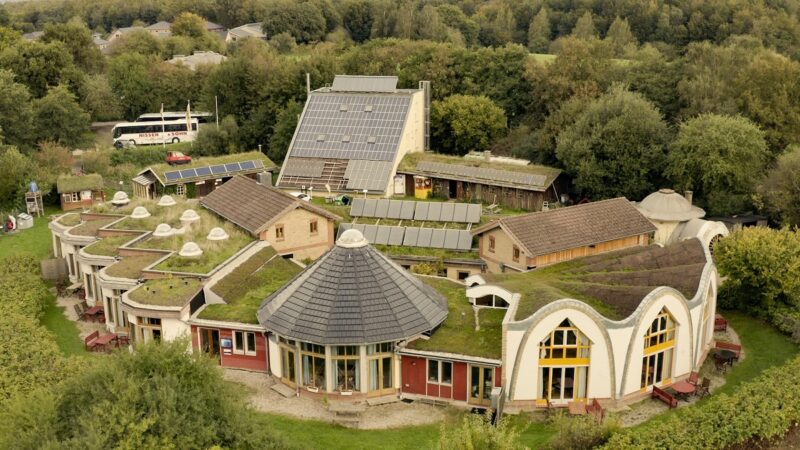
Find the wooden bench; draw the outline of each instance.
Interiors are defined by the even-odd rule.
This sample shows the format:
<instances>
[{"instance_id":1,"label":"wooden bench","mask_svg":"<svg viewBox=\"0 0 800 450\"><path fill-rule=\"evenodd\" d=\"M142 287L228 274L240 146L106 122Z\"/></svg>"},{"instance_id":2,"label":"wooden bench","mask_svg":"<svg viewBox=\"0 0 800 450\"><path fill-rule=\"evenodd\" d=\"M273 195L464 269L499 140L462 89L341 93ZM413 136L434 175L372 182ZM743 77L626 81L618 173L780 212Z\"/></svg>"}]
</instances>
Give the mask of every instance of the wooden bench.
<instances>
[{"instance_id":1,"label":"wooden bench","mask_svg":"<svg viewBox=\"0 0 800 450\"><path fill-rule=\"evenodd\" d=\"M594 417L598 422L602 422L604 418L604 410L600 404L597 399L593 399L592 402L586 405L586 412Z\"/></svg>"},{"instance_id":2,"label":"wooden bench","mask_svg":"<svg viewBox=\"0 0 800 450\"><path fill-rule=\"evenodd\" d=\"M715 316L714 327L714 331L726 331L727 329L727 325L728 325L727 321L722 315L716 314Z\"/></svg>"},{"instance_id":3,"label":"wooden bench","mask_svg":"<svg viewBox=\"0 0 800 450\"><path fill-rule=\"evenodd\" d=\"M99 331L94 331L94 332L90 334L84 338L85 348L88 351L93 351L95 348L97 339L99 338Z\"/></svg>"},{"instance_id":4,"label":"wooden bench","mask_svg":"<svg viewBox=\"0 0 800 450\"><path fill-rule=\"evenodd\" d=\"M664 390L654 386L652 391L651 398L655 398L662 401L667 404L671 408L676 408L678 405L678 400L668 392Z\"/></svg>"},{"instance_id":5,"label":"wooden bench","mask_svg":"<svg viewBox=\"0 0 800 450\"><path fill-rule=\"evenodd\" d=\"M723 341L717 341L715 345L716 349L732 351L735 355L734 358L737 362L740 357L742 346L737 344L732 343Z\"/></svg>"}]
</instances>

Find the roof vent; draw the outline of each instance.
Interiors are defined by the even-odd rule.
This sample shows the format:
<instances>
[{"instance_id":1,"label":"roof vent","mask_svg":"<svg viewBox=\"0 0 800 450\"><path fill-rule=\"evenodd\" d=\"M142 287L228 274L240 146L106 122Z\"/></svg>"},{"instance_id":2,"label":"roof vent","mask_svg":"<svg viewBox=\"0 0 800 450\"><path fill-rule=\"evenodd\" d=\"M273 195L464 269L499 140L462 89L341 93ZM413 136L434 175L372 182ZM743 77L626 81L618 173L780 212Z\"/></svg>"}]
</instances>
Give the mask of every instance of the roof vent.
<instances>
[{"instance_id":1,"label":"roof vent","mask_svg":"<svg viewBox=\"0 0 800 450\"><path fill-rule=\"evenodd\" d=\"M127 194L123 191L117 191L114 195L111 202L113 206L120 206L128 204L130 200Z\"/></svg>"},{"instance_id":2,"label":"roof vent","mask_svg":"<svg viewBox=\"0 0 800 450\"><path fill-rule=\"evenodd\" d=\"M220 241L228 239L229 235L225 231L225 230L219 227L214 227L216 228L211 229L207 237L207 240L214 241Z\"/></svg>"},{"instance_id":3,"label":"roof vent","mask_svg":"<svg viewBox=\"0 0 800 450\"><path fill-rule=\"evenodd\" d=\"M186 242L182 247L179 253L179 256L186 257L194 257L201 256L203 253L202 249L194 242Z\"/></svg>"},{"instance_id":4,"label":"roof vent","mask_svg":"<svg viewBox=\"0 0 800 450\"><path fill-rule=\"evenodd\" d=\"M158 237L167 237L172 235L173 234L173 230L171 226L170 225L165 223L162 223L158 225L153 233L153 236Z\"/></svg>"},{"instance_id":5,"label":"roof vent","mask_svg":"<svg viewBox=\"0 0 800 450\"><path fill-rule=\"evenodd\" d=\"M346 143L351 141L351 136L349 135L344 135L342 138L342 142L344 142Z\"/></svg>"},{"instance_id":6,"label":"roof vent","mask_svg":"<svg viewBox=\"0 0 800 450\"><path fill-rule=\"evenodd\" d=\"M348 110L348 105L346 104L341 104L340 107L339 111L342 112L347 112Z\"/></svg>"},{"instance_id":7,"label":"roof vent","mask_svg":"<svg viewBox=\"0 0 800 450\"><path fill-rule=\"evenodd\" d=\"M142 219L152 216L146 208L142 206L135 207L130 217L134 219Z\"/></svg>"},{"instance_id":8,"label":"roof vent","mask_svg":"<svg viewBox=\"0 0 800 450\"><path fill-rule=\"evenodd\" d=\"M336 242L337 246L345 248L357 248L366 246L368 242L361 232L356 229L348 229L342 233L342 234Z\"/></svg>"},{"instance_id":9,"label":"roof vent","mask_svg":"<svg viewBox=\"0 0 800 450\"><path fill-rule=\"evenodd\" d=\"M176 205L176 201L169 195L165 195L160 198L160 199L157 204L159 206L172 206Z\"/></svg>"},{"instance_id":10,"label":"roof vent","mask_svg":"<svg viewBox=\"0 0 800 450\"><path fill-rule=\"evenodd\" d=\"M186 209L182 214L179 221L189 223L194 222L200 220L200 216L192 209Z\"/></svg>"},{"instance_id":11,"label":"roof vent","mask_svg":"<svg viewBox=\"0 0 800 450\"><path fill-rule=\"evenodd\" d=\"M324 134L318 134L316 140L319 142L325 141L326 135Z\"/></svg>"},{"instance_id":12,"label":"roof vent","mask_svg":"<svg viewBox=\"0 0 800 450\"><path fill-rule=\"evenodd\" d=\"M364 112L372 112L373 110L373 105L369 104L371 105L365 105L364 110Z\"/></svg>"},{"instance_id":13,"label":"roof vent","mask_svg":"<svg viewBox=\"0 0 800 450\"><path fill-rule=\"evenodd\" d=\"M374 136L369 136L367 139L367 143L370 144L375 144L376 142L376 137Z\"/></svg>"}]
</instances>

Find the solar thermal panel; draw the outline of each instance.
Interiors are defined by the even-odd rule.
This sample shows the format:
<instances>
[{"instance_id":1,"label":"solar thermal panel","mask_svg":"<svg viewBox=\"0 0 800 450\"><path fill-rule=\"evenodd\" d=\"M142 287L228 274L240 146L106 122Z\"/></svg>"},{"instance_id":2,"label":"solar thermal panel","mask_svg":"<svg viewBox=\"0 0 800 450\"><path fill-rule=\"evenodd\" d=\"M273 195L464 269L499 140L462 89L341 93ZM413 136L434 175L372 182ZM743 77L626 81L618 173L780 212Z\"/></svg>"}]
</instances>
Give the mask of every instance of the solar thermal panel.
<instances>
[{"instance_id":1,"label":"solar thermal panel","mask_svg":"<svg viewBox=\"0 0 800 450\"><path fill-rule=\"evenodd\" d=\"M431 238L429 246L432 248L443 248L445 239L445 229L434 229L432 231Z\"/></svg>"},{"instance_id":2,"label":"solar thermal panel","mask_svg":"<svg viewBox=\"0 0 800 450\"><path fill-rule=\"evenodd\" d=\"M459 236L461 230L448 229L445 233L444 245L442 246L446 249L454 250L458 248Z\"/></svg>"},{"instance_id":3,"label":"solar thermal panel","mask_svg":"<svg viewBox=\"0 0 800 450\"><path fill-rule=\"evenodd\" d=\"M442 203L430 203L429 205L427 217L425 220L430 221L439 221L442 208Z\"/></svg>"},{"instance_id":4,"label":"solar thermal panel","mask_svg":"<svg viewBox=\"0 0 800 450\"><path fill-rule=\"evenodd\" d=\"M388 209L386 217L390 219L399 219L401 214L402 201L398 200L390 200Z\"/></svg>"},{"instance_id":5,"label":"solar thermal panel","mask_svg":"<svg viewBox=\"0 0 800 450\"><path fill-rule=\"evenodd\" d=\"M305 158L287 158L283 167L283 176L290 176L307 177L316 178L322 176L325 165L325 161Z\"/></svg>"},{"instance_id":6,"label":"solar thermal panel","mask_svg":"<svg viewBox=\"0 0 800 450\"><path fill-rule=\"evenodd\" d=\"M405 232L405 227L393 226L395 227L390 227L390 235L387 244L390 245L403 245L403 240Z\"/></svg>"},{"instance_id":7,"label":"solar thermal panel","mask_svg":"<svg viewBox=\"0 0 800 450\"><path fill-rule=\"evenodd\" d=\"M467 212L467 204L462 203L458 203L454 205L452 221L454 222L461 223L466 222Z\"/></svg>"},{"instance_id":8,"label":"solar thermal panel","mask_svg":"<svg viewBox=\"0 0 800 450\"><path fill-rule=\"evenodd\" d=\"M414 216L414 220L421 221L427 220L428 216L428 210L431 203L423 202L416 202L416 207Z\"/></svg>"},{"instance_id":9,"label":"solar thermal panel","mask_svg":"<svg viewBox=\"0 0 800 450\"><path fill-rule=\"evenodd\" d=\"M470 231L464 230L459 230L458 250L471 250L472 246L472 235Z\"/></svg>"},{"instance_id":10,"label":"solar thermal panel","mask_svg":"<svg viewBox=\"0 0 800 450\"><path fill-rule=\"evenodd\" d=\"M416 206L416 202L412 201L402 201L402 203L400 215L400 219L405 220L413 220L414 218L415 210Z\"/></svg>"},{"instance_id":11,"label":"solar thermal panel","mask_svg":"<svg viewBox=\"0 0 800 450\"><path fill-rule=\"evenodd\" d=\"M394 227L386 226L379 226L378 225L374 243L384 245L388 244L391 230Z\"/></svg>"},{"instance_id":12,"label":"solar thermal panel","mask_svg":"<svg viewBox=\"0 0 800 450\"><path fill-rule=\"evenodd\" d=\"M481 205L477 204L468 204L467 207L467 213L466 222L471 223L479 223L481 214Z\"/></svg>"},{"instance_id":13,"label":"solar thermal panel","mask_svg":"<svg viewBox=\"0 0 800 450\"><path fill-rule=\"evenodd\" d=\"M430 245L433 229L429 228L420 228L417 240L417 247L429 247Z\"/></svg>"},{"instance_id":14,"label":"solar thermal panel","mask_svg":"<svg viewBox=\"0 0 800 450\"><path fill-rule=\"evenodd\" d=\"M362 216L364 207L365 199L363 198L353 198L351 205L350 215L354 217L358 217Z\"/></svg>"},{"instance_id":15,"label":"solar thermal panel","mask_svg":"<svg viewBox=\"0 0 800 450\"><path fill-rule=\"evenodd\" d=\"M403 245L412 247L417 246L418 237L420 228L414 227L406 227L403 241Z\"/></svg>"},{"instance_id":16,"label":"solar thermal panel","mask_svg":"<svg viewBox=\"0 0 800 450\"><path fill-rule=\"evenodd\" d=\"M377 204L377 199L365 199L364 208L362 214L363 217L375 217L375 211Z\"/></svg>"},{"instance_id":17,"label":"solar thermal panel","mask_svg":"<svg viewBox=\"0 0 800 450\"><path fill-rule=\"evenodd\" d=\"M379 199L376 205L375 214L375 218L386 218L388 213L389 203L389 199Z\"/></svg>"}]
</instances>

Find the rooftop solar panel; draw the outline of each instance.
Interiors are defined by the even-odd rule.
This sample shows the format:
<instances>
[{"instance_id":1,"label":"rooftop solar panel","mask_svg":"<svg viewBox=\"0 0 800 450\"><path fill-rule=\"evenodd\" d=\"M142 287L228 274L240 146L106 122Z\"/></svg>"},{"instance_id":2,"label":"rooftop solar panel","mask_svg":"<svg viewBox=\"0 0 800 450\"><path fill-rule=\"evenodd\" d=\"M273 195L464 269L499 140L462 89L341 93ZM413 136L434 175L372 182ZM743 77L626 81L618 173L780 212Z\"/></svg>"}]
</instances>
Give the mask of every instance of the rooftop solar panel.
<instances>
[{"instance_id":1,"label":"rooftop solar panel","mask_svg":"<svg viewBox=\"0 0 800 450\"><path fill-rule=\"evenodd\" d=\"M264 163L263 160L253 160L253 161L255 168L262 168L264 167Z\"/></svg>"},{"instance_id":2,"label":"rooftop solar panel","mask_svg":"<svg viewBox=\"0 0 800 450\"><path fill-rule=\"evenodd\" d=\"M375 216L377 218L386 218L388 213L389 203L389 199L379 199L376 205Z\"/></svg>"},{"instance_id":3,"label":"rooftop solar panel","mask_svg":"<svg viewBox=\"0 0 800 450\"><path fill-rule=\"evenodd\" d=\"M400 215L400 219L405 220L413 220L416 206L416 202L412 201L402 201L402 203Z\"/></svg>"},{"instance_id":4,"label":"rooftop solar panel","mask_svg":"<svg viewBox=\"0 0 800 450\"><path fill-rule=\"evenodd\" d=\"M363 198L354 198L352 201L350 215L354 217L358 217L362 216L364 207L365 199Z\"/></svg>"},{"instance_id":5,"label":"rooftop solar panel","mask_svg":"<svg viewBox=\"0 0 800 450\"><path fill-rule=\"evenodd\" d=\"M377 199L365 199L364 208L362 214L363 217L375 217L375 211L377 204Z\"/></svg>"},{"instance_id":6,"label":"rooftop solar panel","mask_svg":"<svg viewBox=\"0 0 800 450\"><path fill-rule=\"evenodd\" d=\"M347 75L336 75L330 90L345 92L394 92L399 78L395 76L369 76Z\"/></svg>"},{"instance_id":7,"label":"rooftop solar panel","mask_svg":"<svg viewBox=\"0 0 800 450\"><path fill-rule=\"evenodd\" d=\"M443 248L445 239L445 229L433 229L429 246L432 248Z\"/></svg>"},{"instance_id":8,"label":"rooftop solar panel","mask_svg":"<svg viewBox=\"0 0 800 450\"><path fill-rule=\"evenodd\" d=\"M438 221L448 222L453 222L453 217L455 205L454 203L443 203L441 206L441 214Z\"/></svg>"},{"instance_id":9,"label":"rooftop solar panel","mask_svg":"<svg viewBox=\"0 0 800 450\"><path fill-rule=\"evenodd\" d=\"M196 168L195 170L198 176L202 177L205 176L210 176L211 172L210 167L199 167L201 168Z\"/></svg>"},{"instance_id":10,"label":"rooftop solar panel","mask_svg":"<svg viewBox=\"0 0 800 450\"><path fill-rule=\"evenodd\" d=\"M387 244L390 245L403 245L403 240L405 233L405 227L394 226L396 227L391 227L390 234Z\"/></svg>"},{"instance_id":11,"label":"rooftop solar panel","mask_svg":"<svg viewBox=\"0 0 800 450\"><path fill-rule=\"evenodd\" d=\"M240 166L238 162L234 162L236 163L229 163L225 164L225 168L227 172L234 172L239 171L241 170Z\"/></svg>"},{"instance_id":12,"label":"rooftop solar panel","mask_svg":"<svg viewBox=\"0 0 800 450\"><path fill-rule=\"evenodd\" d=\"M430 245L433 229L429 228L420 228L417 240L417 247L429 247Z\"/></svg>"},{"instance_id":13,"label":"rooftop solar panel","mask_svg":"<svg viewBox=\"0 0 800 450\"><path fill-rule=\"evenodd\" d=\"M464 230L459 230L459 238L457 250L470 250L472 247L472 235L470 231Z\"/></svg>"},{"instance_id":14,"label":"rooftop solar panel","mask_svg":"<svg viewBox=\"0 0 800 450\"><path fill-rule=\"evenodd\" d=\"M224 165L217 165L213 166L210 166L211 172L215 175L223 174L227 171L226 170Z\"/></svg>"},{"instance_id":15,"label":"rooftop solar panel","mask_svg":"<svg viewBox=\"0 0 800 450\"><path fill-rule=\"evenodd\" d=\"M481 209L481 205L477 204L469 204L467 207L467 211L466 222L471 223L479 223L480 221Z\"/></svg>"},{"instance_id":16,"label":"rooftop solar panel","mask_svg":"<svg viewBox=\"0 0 800 450\"><path fill-rule=\"evenodd\" d=\"M353 190L384 191L389 182L393 167L393 161L374 161L353 159L348 161L344 176L347 180L346 189Z\"/></svg>"},{"instance_id":17,"label":"rooftop solar panel","mask_svg":"<svg viewBox=\"0 0 800 450\"><path fill-rule=\"evenodd\" d=\"M250 170L255 169L255 162L251 160L252 161L247 161L241 162L239 163L241 168L241 170Z\"/></svg>"},{"instance_id":18,"label":"rooftop solar panel","mask_svg":"<svg viewBox=\"0 0 800 450\"><path fill-rule=\"evenodd\" d=\"M378 161L394 161L410 104L410 94L365 94L326 93L314 92L309 97L294 140L288 155L295 157L330 158L351 160L356 159ZM326 134L326 140L321 142L316 139L319 134ZM375 136L375 143L367 143L370 136ZM345 135L350 136L350 142L342 142ZM367 105L372 105L372 112L365 111ZM347 105L346 111L341 111L341 105Z\"/></svg>"},{"instance_id":19,"label":"rooftop solar panel","mask_svg":"<svg viewBox=\"0 0 800 450\"><path fill-rule=\"evenodd\" d=\"M453 216L452 221L460 223L466 222L467 210L467 204L462 203L458 203L454 205Z\"/></svg>"},{"instance_id":20,"label":"rooftop solar panel","mask_svg":"<svg viewBox=\"0 0 800 450\"><path fill-rule=\"evenodd\" d=\"M324 160L311 159L305 158L287 158L284 163L283 170L283 176L289 176L310 177L314 178L322 176L325 164Z\"/></svg>"},{"instance_id":21,"label":"rooftop solar panel","mask_svg":"<svg viewBox=\"0 0 800 450\"><path fill-rule=\"evenodd\" d=\"M374 225L365 225L364 228L363 232L362 232L366 240L370 243L376 243L376 237L378 226Z\"/></svg>"},{"instance_id":22,"label":"rooftop solar panel","mask_svg":"<svg viewBox=\"0 0 800 450\"><path fill-rule=\"evenodd\" d=\"M484 180L517 184L535 187L544 187L547 180L547 176L543 174L537 174L480 167L466 166L455 164L442 163L429 161L422 161L417 164L417 169L421 171L438 173L444 175L449 175L464 178L480 179Z\"/></svg>"},{"instance_id":23,"label":"rooftop solar panel","mask_svg":"<svg viewBox=\"0 0 800 450\"><path fill-rule=\"evenodd\" d=\"M414 227L406 227L403 241L403 245L412 247L417 246L418 237L420 228Z\"/></svg>"},{"instance_id":24,"label":"rooftop solar panel","mask_svg":"<svg viewBox=\"0 0 800 450\"><path fill-rule=\"evenodd\" d=\"M461 230L447 229L445 235L444 245L443 248L452 250L458 248L458 244L459 238L460 233L458 232Z\"/></svg>"},{"instance_id":25,"label":"rooftop solar panel","mask_svg":"<svg viewBox=\"0 0 800 450\"><path fill-rule=\"evenodd\" d=\"M423 221L427 220L428 216L428 210L431 203L423 202L416 202L416 207L414 216L414 220Z\"/></svg>"},{"instance_id":26,"label":"rooftop solar panel","mask_svg":"<svg viewBox=\"0 0 800 450\"><path fill-rule=\"evenodd\" d=\"M442 203L430 203L428 210L427 218L424 220L431 221L439 221L440 216L442 207Z\"/></svg>"},{"instance_id":27,"label":"rooftop solar panel","mask_svg":"<svg viewBox=\"0 0 800 450\"><path fill-rule=\"evenodd\" d=\"M401 214L402 205L402 201L398 200L390 200L389 205L388 211L386 217L390 219L399 219Z\"/></svg>"},{"instance_id":28,"label":"rooftop solar panel","mask_svg":"<svg viewBox=\"0 0 800 450\"><path fill-rule=\"evenodd\" d=\"M391 230L394 227L386 226L378 226L376 234L374 243L384 245L388 244Z\"/></svg>"},{"instance_id":29,"label":"rooftop solar panel","mask_svg":"<svg viewBox=\"0 0 800 450\"><path fill-rule=\"evenodd\" d=\"M195 169L185 169L180 171L181 177L184 178L192 178L197 176Z\"/></svg>"},{"instance_id":30,"label":"rooftop solar panel","mask_svg":"<svg viewBox=\"0 0 800 450\"><path fill-rule=\"evenodd\" d=\"M167 181L175 181L181 179L181 176L179 171L174 171L170 172L165 172L165 177Z\"/></svg>"}]
</instances>

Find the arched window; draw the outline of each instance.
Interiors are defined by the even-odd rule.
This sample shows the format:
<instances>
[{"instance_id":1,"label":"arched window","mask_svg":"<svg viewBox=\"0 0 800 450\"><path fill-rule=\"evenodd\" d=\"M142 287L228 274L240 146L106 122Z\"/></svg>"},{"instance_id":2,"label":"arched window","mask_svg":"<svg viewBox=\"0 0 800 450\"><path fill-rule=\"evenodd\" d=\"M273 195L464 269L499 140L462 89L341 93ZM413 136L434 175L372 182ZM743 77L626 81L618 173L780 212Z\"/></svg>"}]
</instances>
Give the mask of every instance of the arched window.
<instances>
[{"instance_id":1,"label":"arched window","mask_svg":"<svg viewBox=\"0 0 800 450\"><path fill-rule=\"evenodd\" d=\"M549 333L539 344L539 385L538 390L540 399L546 400L555 404L562 404L567 402L586 398L587 381L591 342L582 332L566 318L560 325Z\"/></svg>"},{"instance_id":2,"label":"arched window","mask_svg":"<svg viewBox=\"0 0 800 450\"><path fill-rule=\"evenodd\" d=\"M654 385L667 383L670 381L673 362L676 328L674 320L664 307L653 321L644 336L644 353L642 365L641 388L646 389Z\"/></svg>"}]
</instances>

